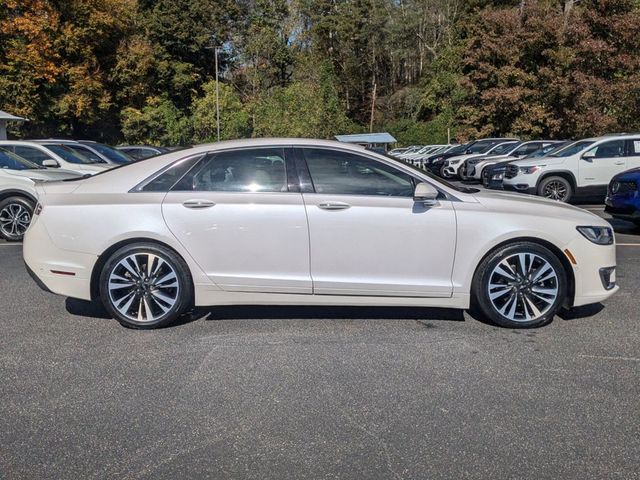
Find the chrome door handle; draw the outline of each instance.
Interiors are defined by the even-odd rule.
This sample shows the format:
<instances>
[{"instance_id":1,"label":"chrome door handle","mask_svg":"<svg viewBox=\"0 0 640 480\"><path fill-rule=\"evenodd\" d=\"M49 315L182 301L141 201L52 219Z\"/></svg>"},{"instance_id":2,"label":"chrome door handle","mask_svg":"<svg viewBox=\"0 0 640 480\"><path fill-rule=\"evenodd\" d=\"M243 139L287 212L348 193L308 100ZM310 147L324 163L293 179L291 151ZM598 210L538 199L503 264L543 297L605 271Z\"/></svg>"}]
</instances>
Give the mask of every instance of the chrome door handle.
<instances>
[{"instance_id":1,"label":"chrome door handle","mask_svg":"<svg viewBox=\"0 0 640 480\"><path fill-rule=\"evenodd\" d=\"M318 204L318 208L325 210L344 210L350 208L350 205L346 203L340 202L323 202Z\"/></svg>"},{"instance_id":2,"label":"chrome door handle","mask_svg":"<svg viewBox=\"0 0 640 480\"><path fill-rule=\"evenodd\" d=\"M626 162L615 162L615 165L625 165Z\"/></svg>"},{"instance_id":3,"label":"chrome door handle","mask_svg":"<svg viewBox=\"0 0 640 480\"><path fill-rule=\"evenodd\" d=\"M182 205L187 208L194 209L202 209L209 208L215 206L215 203L211 201L205 200L188 200L182 203Z\"/></svg>"}]
</instances>

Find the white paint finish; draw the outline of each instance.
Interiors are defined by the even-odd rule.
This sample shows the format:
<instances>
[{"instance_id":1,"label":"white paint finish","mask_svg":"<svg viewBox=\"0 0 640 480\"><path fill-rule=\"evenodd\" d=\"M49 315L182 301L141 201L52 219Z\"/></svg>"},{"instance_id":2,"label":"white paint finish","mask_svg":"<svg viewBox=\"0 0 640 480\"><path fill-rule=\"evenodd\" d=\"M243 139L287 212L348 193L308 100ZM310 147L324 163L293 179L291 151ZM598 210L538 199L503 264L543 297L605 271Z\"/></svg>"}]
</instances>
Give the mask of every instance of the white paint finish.
<instances>
[{"instance_id":1,"label":"white paint finish","mask_svg":"<svg viewBox=\"0 0 640 480\"><path fill-rule=\"evenodd\" d=\"M312 287L309 266L309 243L307 221L301 193L170 192L164 199L162 210L168 227L215 284L228 291L239 291L311 293ZM186 208L183 204L192 200L211 202L214 206L194 209Z\"/></svg>"},{"instance_id":2,"label":"white paint finish","mask_svg":"<svg viewBox=\"0 0 640 480\"><path fill-rule=\"evenodd\" d=\"M37 189L45 210L35 219L24 240L25 261L55 293L88 299L90 277L54 277L44 274L51 265L77 265L79 271L90 272L98 256L115 243L132 238L156 240L169 246L185 259L194 280L197 306L217 304L274 304L415 305L467 308L474 270L485 254L498 244L524 237L541 239L562 250L569 247L578 260L576 304L602 301L615 291L605 291L598 277L598 268L615 265L615 246L595 246L575 231L577 225L608 225L606 221L581 209L527 196L502 193L460 193L413 169L357 147L323 141L280 139L264 139L207 145L165 155L75 182L38 184ZM441 200L438 207L422 209L409 198L342 196L306 194L308 221L301 195L286 193L177 193L166 201L164 216L162 209L163 193L129 193L136 185L165 166L193 154L222 149L262 145L271 146L303 145L328 147L356 152L392 165L449 194L454 201ZM188 209L181 205L185 200L201 200L216 203L209 209ZM321 210L319 203L344 202L350 207L343 210ZM316 294L310 295L311 277L316 281Z\"/></svg>"},{"instance_id":3,"label":"white paint finish","mask_svg":"<svg viewBox=\"0 0 640 480\"><path fill-rule=\"evenodd\" d=\"M314 194L304 194L309 222L311 250L311 269L314 285L314 293L325 294L365 295L428 296L446 297L452 295L451 272L456 242L456 229L455 214L449 201L442 201L436 206L426 207L410 198ZM325 202L345 203L349 208L342 210L325 210L318 207Z\"/></svg>"}]
</instances>

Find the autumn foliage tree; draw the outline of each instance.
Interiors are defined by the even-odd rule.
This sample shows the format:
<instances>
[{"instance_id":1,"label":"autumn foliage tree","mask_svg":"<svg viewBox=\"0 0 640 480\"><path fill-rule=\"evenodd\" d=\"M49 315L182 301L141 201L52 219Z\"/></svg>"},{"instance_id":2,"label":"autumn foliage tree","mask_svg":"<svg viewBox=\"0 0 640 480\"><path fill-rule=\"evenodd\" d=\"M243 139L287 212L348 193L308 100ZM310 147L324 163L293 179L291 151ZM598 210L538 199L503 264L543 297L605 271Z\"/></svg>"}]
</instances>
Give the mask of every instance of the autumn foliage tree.
<instances>
[{"instance_id":1,"label":"autumn foliage tree","mask_svg":"<svg viewBox=\"0 0 640 480\"><path fill-rule=\"evenodd\" d=\"M190 143L217 139L214 48L219 47L221 137L288 135L327 137L343 132L386 128L404 143L444 142L449 132L460 140L488 135L516 135L522 137L576 138L615 131L640 130L640 3L636 0L125 0L0 0L0 108L32 119L12 134L31 137L58 136L93 138L111 142Z\"/></svg>"}]
</instances>

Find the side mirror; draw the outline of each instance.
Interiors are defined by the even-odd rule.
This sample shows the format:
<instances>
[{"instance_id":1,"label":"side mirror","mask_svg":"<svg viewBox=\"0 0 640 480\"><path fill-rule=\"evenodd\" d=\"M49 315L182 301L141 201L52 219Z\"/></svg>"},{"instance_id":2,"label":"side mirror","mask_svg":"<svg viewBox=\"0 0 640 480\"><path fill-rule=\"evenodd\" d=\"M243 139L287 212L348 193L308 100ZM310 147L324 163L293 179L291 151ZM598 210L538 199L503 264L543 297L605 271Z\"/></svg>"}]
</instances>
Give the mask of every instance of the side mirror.
<instances>
[{"instance_id":1,"label":"side mirror","mask_svg":"<svg viewBox=\"0 0 640 480\"><path fill-rule=\"evenodd\" d=\"M582 155L582 159L589 161L591 161L596 156L596 152L593 150L591 150L586 152Z\"/></svg>"},{"instance_id":2,"label":"side mirror","mask_svg":"<svg viewBox=\"0 0 640 480\"><path fill-rule=\"evenodd\" d=\"M47 159L42 162L42 166L52 168L58 168L59 166L58 162L55 160L51 159Z\"/></svg>"},{"instance_id":3,"label":"side mirror","mask_svg":"<svg viewBox=\"0 0 640 480\"><path fill-rule=\"evenodd\" d=\"M421 182L417 184L414 193L414 202L420 202L432 205L436 203L439 192L431 184Z\"/></svg>"}]
</instances>

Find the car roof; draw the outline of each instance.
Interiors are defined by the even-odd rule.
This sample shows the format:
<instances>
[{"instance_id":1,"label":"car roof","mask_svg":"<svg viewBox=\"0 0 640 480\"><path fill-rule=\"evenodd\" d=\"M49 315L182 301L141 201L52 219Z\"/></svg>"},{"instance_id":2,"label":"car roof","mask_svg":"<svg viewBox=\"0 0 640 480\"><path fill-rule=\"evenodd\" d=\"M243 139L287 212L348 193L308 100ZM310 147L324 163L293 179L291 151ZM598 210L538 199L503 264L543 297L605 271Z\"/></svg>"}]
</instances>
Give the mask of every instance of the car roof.
<instances>
[{"instance_id":1,"label":"car roof","mask_svg":"<svg viewBox=\"0 0 640 480\"><path fill-rule=\"evenodd\" d=\"M78 144L79 142L75 140L63 139L49 138L51 139L37 139L29 140L36 143L62 144L66 143L73 144Z\"/></svg>"},{"instance_id":2,"label":"car roof","mask_svg":"<svg viewBox=\"0 0 640 480\"><path fill-rule=\"evenodd\" d=\"M19 145L37 147L42 147L46 146L41 142L39 141L28 140L0 140L0 145Z\"/></svg>"},{"instance_id":3,"label":"car roof","mask_svg":"<svg viewBox=\"0 0 640 480\"><path fill-rule=\"evenodd\" d=\"M228 149L248 147L267 147L272 146L276 147L287 146L329 147L360 152L366 152L366 147L360 145L341 142L333 140L327 140L303 138L284 138L258 138L231 140L195 145L186 149L195 152L199 151Z\"/></svg>"}]
</instances>

